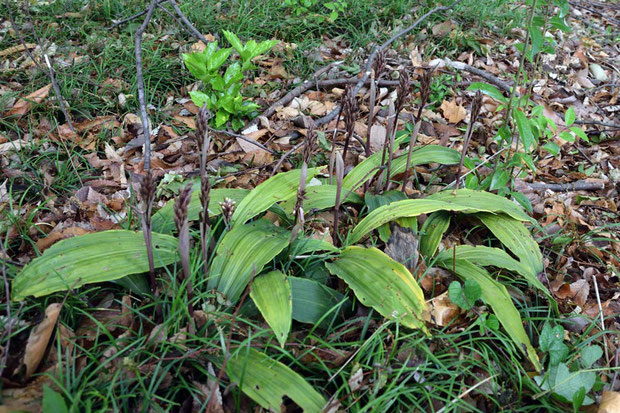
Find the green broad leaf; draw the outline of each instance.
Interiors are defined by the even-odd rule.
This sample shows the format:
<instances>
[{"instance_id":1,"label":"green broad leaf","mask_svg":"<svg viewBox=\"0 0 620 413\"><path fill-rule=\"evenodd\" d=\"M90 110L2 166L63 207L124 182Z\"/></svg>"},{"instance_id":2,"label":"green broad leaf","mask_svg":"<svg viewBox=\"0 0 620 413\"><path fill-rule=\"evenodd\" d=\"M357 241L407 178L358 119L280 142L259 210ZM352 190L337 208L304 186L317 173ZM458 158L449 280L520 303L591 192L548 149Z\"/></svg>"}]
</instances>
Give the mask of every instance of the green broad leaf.
<instances>
[{"instance_id":1,"label":"green broad leaf","mask_svg":"<svg viewBox=\"0 0 620 413\"><path fill-rule=\"evenodd\" d=\"M335 201L337 189L337 185L331 185L325 184L323 185L317 185L307 186L303 208L306 215L313 211L318 211L331 208L335 205ZM363 204L363 200L359 195L354 192L350 192L345 200L341 200L341 203L348 203ZM292 213L296 202L296 197L292 197L281 204L282 208L288 213ZM344 189L343 190L340 197L344 197L350 190Z\"/></svg>"},{"instance_id":2,"label":"green broad leaf","mask_svg":"<svg viewBox=\"0 0 620 413\"><path fill-rule=\"evenodd\" d=\"M510 195L523 207L527 210L530 214L533 213L533 207L529 198L522 193L520 192L511 192Z\"/></svg>"},{"instance_id":3,"label":"green broad leaf","mask_svg":"<svg viewBox=\"0 0 620 413\"><path fill-rule=\"evenodd\" d=\"M206 56L201 53L195 53L185 54L185 52L182 56L185 64L187 68L193 76L200 80L206 79L207 75L207 65Z\"/></svg>"},{"instance_id":4,"label":"green broad leaf","mask_svg":"<svg viewBox=\"0 0 620 413\"><path fill-rule=\"evenodd\" d=\"M357 242L363 237L368 234L373 230L385 224L403 217L416 217L420 215L442 210L447 211L470 211L470 208L463 206L457 206L441 201L427 199L411 199L395 202L379 207L371 212L355 226L349 235L348 241L352 244Z\"/></svg>"},{"instance_id":5,"label":"green broad leaf","mask_svg":"<svg viewBox=\"0 0 620 413\"><path fill-rule=\"evenodd\" d=\"M207 289L216 289L224 295L230 303L235 303L239 298L248 284L254 271L259 274L263 268L267 264L289 244L291 233L286 230L276 226L266 220L262 219L248 224L238 224L225 234L216 250L216 255L211 266Z\"/></svg>"},{"instance_id":6,"label":"green broad leaf","mask_svg":"<svg viewBox=\"0 0 620 413\"><path fill-rule=\"evenodd\" d=\"M568 109L565 113L565 118L564 118L566 127L569 127L574 123L576 118L575 114L574 107L570 106Z\"/></svg>"},{"instance_id":7,"label":"green broad leaf","mask_svg":"<svg viewBox=\"0 0 620 413\"><path fill-rule=\"evenodd\" d=\"M558 134L558 135L560 138L568 142L574 142L575 140L575 136L571 133L568 131L563 131Z\"/></svg>"},{"instance_id":8,"label":"green broad leaf","mask_svg":"<svg viewBox=\"0 0 620 413\"><path fill-rule=\"evenodd\" d=\"M523 276L530 285L538 289L550 297L551 296L548 290L540 281L530 267L520 262L513 258L506 252L498 248L482 246L477 246L461 245L456 247L456 252L452 249L443 251L438 255L438 259L444 261L455 256L458 259L464 259L476 265L484 267L490 266L505 269Z\"/></svg>"},{"instance_id":9,"label":"green broad leaf","mask_svg":"<svg viewBox=\"0 0 620 413\"><path fill-rule=\"evenodd\" d=\"M253 53L252 53L254 58L255 57L263 54L270 50L273 47L279 43L279 41L277 40L268 40L262 42L257 45Z\"/></svg>"},{"instance_id":10,"label":"green broad leaf","mask_svg":"<svg viewBox=\"0 0 620 413\"><path fill-rule=\"evenodd\" d=\"M212 72L218 70L228 58L233 49L227 48L222 48L214 53L207 62L208 64L208 70Z\"/></svg>"},{"instance_id":11,"label":"green broad leaf","mask_svg":"<svg viewBox=\"0 0 620 413\"><path fill-rule=\"evenodd\" d=\"M340 292L323 285L316 281L304 278L293 277L289 277L292 293L292 318L297 321L314 325L320 321L336 306L343 303L344 296ZM331 315L326 317L331 319Z\"/></svg>"},{"instance_id":12,"label":"green broad leaf","mask_svg":"<svg viewBox=\"0 0 620 413\"><path fill-rule=\"evenodd\" d=\"M292 318L292 298L291 288L286 275L279 271L271 271L269 273L256 277L251 285L250 296L266 321L274 332L278 341L282 347L284 347L291 328Z\"/></svg>"},{"instance_id":13,"label":"green broad leaf","mask_svg":"<svg viewBox=\"0 0 620 413\"><path fill-rule=\"evenodd\" d=\"M244 49L244 47L237 35L232 32L224 30L223 29L223 33L226 38L233 48L240 54Z\"/></svg>"},{"instance_id":14,"label":"green broad leaf","mask_svg":"<svg viewBox=\"0 0 620 413\"><path fill-rule=\"evenodd\" d=\"M428 218L424 223L420 231L422 235L420 239L420 254L429 262L432 257L434 256L441 241L450 224L451 217L450 213L443 211L438 211L429 216Z\"/></svg>"},{"instance_id":15,"label":"green broad leaf","mask_svg":"<svg viewBox=\"0 0 620 413\"><path fill-rule=\"evenodd\" d=\"M114 283L134 293L142 296L146 296L150 291L149 284L146 277L142 274L132 274L119 279L111 281Z\"/></svg>"},{"instance_id":16,"label":"green broad leaf","mask_svg":"<svg viewBox=\"0 0 620 413\"><path fill-rule=\"evenodd\" d=\"M597 345L593 345L585 347L581 351L581 363L584 368L588 369L592 367L594 363L600 359L603 355L603 351L601 347Z\"/></svg>"},{"instance_id":17,"label":"green broad leaf","mask_svg":"<svg viewBox=\"0 0 620 413\"><path fill-rule=\"evenodd\" d=\"M573 126L574 127L570 127L570 130L577 136L583 140L587 142L589 142L589 139L587 135L583 129L579 127Z\"/></svg>"},{"instance_id":18,"label":"green broad leaf","mask_svg":"<svg viewBox=\"0 0 620 413\"><path fill-rule=\"evenodd\" d=\"M561 147L554 142L550 141L543 145L543 147L544 149L554 156L556 156L560 153Z\"/></svg>"},{"instance_id":19,"label":"green broad leaf","mask_svg":"<svg viewBox=\"0 0 620 413\"><path fill-rule=\"evenodd\" d=\"M517 257L519 257L520 262L530 269L533 278L536 278L539 273L543 271L543 264L542 255L538 245L525 226L520 222L504 214L496 214L482 213L477 216L488 229Z\"/></svg>"},{"instance_id":20,"label":"green broad leaf","mask_svg":"<svg viewBox=\"0 0 620 413\"><path fill-rule=\"evenodd\" d=\"M49 387L47 385L43 384L42 412L47 413L70 413L65 400L62 395L58 393Z\"/></svg>"},{"instance_id":21,"label":"green broad leaf","mask_svg":"<svg viewBox=\"0 0 620 413\"><path fill-rule=\"evenodd\" d=\"M56 243L41 255L33 260L12 280L12 299L19 301L30 295L38 297L50 294L54 292L75 289L87 284L117 280L131 274L143 273L149 270L144 238L141 232L121 230L111 230L64 239ZM154 261L155 267L161 267L177 261L177 251L178 239L168 235L152 233Z\"/></svg>"},{"instance_id":22,"label":"green broad leaf","mask_svg":"<svg viewBox=\"0 0 620 413\"><path fill-rule=\"evenodd\" d=\"M216 127L220 127L224 125L228 120L230 116L230 114L226 111L221 109L216 112L215 123Z\"/></svg>"},{"instance_id":23,"label":"green broad leaf","mask_svg":"<svg viewBox=\"0 0 620 413\"><path fill-rule=\"evenodd\" d=\"M469 91L475 91L479 90L483 93L500 102L507 102L507 98L503 94L498 88L492 85L486 83L480 82L474 82L466 89Z\"/></svg>"},{"instance_id":24,"label":"green broad leaf","mask_svg":"<svg viewBox=\"0 0 620 413\"><path fill-rule=\"evenodd\" d=\"M549 390L563 398L565 402L571 403L574 399L582 391L584 395L590 391L596 382L596 376L595 372L579 370L572 372L565 363L562 363L549 369L548 380L545 382L546 386L541 386L544 390ZM583 404L592 404L591 399L582 401Z\"/></svg>"},{"instance_id":25,"label":"green broad leaf","mask_svg":"<svg viewBox=\"0 0 620 413\"><path fill-rule=\"evenodd\" d=\"M444 165L455 165L459 164L461 155L458 151L438 145L429 145L416 149L414 148L411 159L410 167L423 164L438 163ZM405 154L398 157L393 160L390 176L392 177L405 172L408 154Z\"/></svg>"},{"instance_id":26,"label":"green broad leaf","mask_svg":"<svg viewBox=\"0 0 620 413\"><path fill-rule=\"evenodd\" d=\"M394 202L409 199L402 191L392 190L379 195L375 195L367 192L364 199L369 212L370 212L382 206L384 206ZM412 229L417 234L417 219L414 217L404 217L396 220L399 226ZM379 237L382 241L387 242L391 235L391 228L389 223L385 223L378 228Z\"/></svg>"},{"instance_id":27,"label":"green broad leaf","mask_svg":"<svg viewBox=\"0 0 620 413\"><path fill-rule=\"evenodd\" d=\"M438 145L427 145L418 149L414 148L412 155L410 166L432 163L438 163L448 165L458 164L460 161L460 154L455 150ZM343 179L343 188L356 189L363 185L364 181L370 178L380 165L382 156L381 152L377 152L366 159L351 170ZM406 165L407 153L393 160L391 176L404 172ZM395 146L407 138L409 138L409 134L404 134L395 140Z\"/></svg>"},{"instance_id":28,"label":"green broad leaf","mask_svg":"<svg viewBox=\"0 0 620 413\"><path fill-rule=\"evenodd\" d=\"M515 307L504 285L493 279L487 271L477 266L466 260L457 259L455 263L451 257L437 262L438 265L450 271L454 270L458 276L465 280L469 279L473 279L480 285L482 292L481 297L484 302L492 308L501 325L515 343L517 348L523 352L533 364L537 371L541 371L541 366L537 355L526 333L519 313Z\"/></svg>"},{"instance_id":29,"label":"green broad leaf","mask_svg":"<svg viewBox=\"0 0 620 413\"><path fill-rule=\"evenodd\" d=\"M198 91L191 91L190 93L190 97L192 101L196 106L201 107L206 103L209 102L210 99L208 95L202 92Z\"/></svg>"},{"instance_id":30,"label":"green broad leaf","mask_svg":"<svg viewBox=\"0 0 620 413\"><path fill-rule=\"evenodd\" d=\"M537 27L531 26L529 29L530 36L532 49L532 57L539 53L542 49L544 44L544 36L541 30Z\"/></svg>"},{"instance_id":31,"label":"green broad leaf","mask_svg":"<svg viewBox=\"0 0 620 413\"><path fill-rule=\"evenodd\" d=\"M455 192L451 190L438 192L429 196L425 199L437 200L472 209L466 213L484 212L503 213L508 215L517 220L535 222L534 220L525 213L519 205L501 196L484 191L480 191L465 189L460 189Z\"/></svg>"},{"instance_id":32,"label":"green broad leaf","mask_svg":"<svg viewBox=\"0 0 620 413\"><path fill-rule=\"evenodd\" d=\"M513 116L516 122L520 137L526 151L529 151L531 147L535 144L535 138L531 126L530 122L524 112L519 109L515 109L513 112Z\"/></svg>"},{"instance_id":33,"label":"green broad leaf","mask_svg":"<svg viewBox=\"0 0 620 413\"><path fill-rule=\"evenodd\" d=\"M453 281L449 286L449 296L450 300L459 307L465 310L471 309L477 300L478 301L481 297L482 292L480 286L474 279L467 279L462 286L459 281Z\"/></svg>"},{"instance_id":34,"label":"green broad leaf","mask_svg":"<svg viewBox=\"0 0 620 413\"><path fill-rule=\"evenodd\" d=\"M236 189L220 188L210 190L210 197L208 209L210 217L221 215L221 208L219 204L228 198L239 204L241 201L250 191L245 189ZM163 207L154 214L152 218L152 228L154 232L167 234L171 234L175 231L174 214L174 200L172 199ZM193 184L194 190L191 195L188 211L188 220L193 221L197 220L202 209L200 198L200 182L199 180Z\"/></svg>"},{"instance_id":35,"label":"green broad leaf","mask_svg":"<svg viewBox=\"0 0 620 413\"><path fill-rule=\"evenodd\" d=\"M510 179L510 175L504 168L499 168L495 170L495 171L491 180L491 184L489 190L494 191L506 187Z\"/></svg>"},{"instance_id":36,"label":"green broad leaf","mask_svg":"<svg viewBox=\"0 0 620 413\"><path fill-rule=\"evenodd\" d=\"M248 396L262 407L271 411L281 411L284 396L289 398L299 406L304 412L315 413L321 412L327 402L323 396L319 393L301 376L285 365L271 358L267 355L253 348L240 348L242 349L232 355L227 364L226 371L232 382L240 386L241 390Z\"/></svg>"},{"instance_id":37,"label":"green broad leaf","mask_svg":"<svg viewBox=\"0 0 620 413\"><path fill-rule=\"evenodd\" d=\"M237 206L231 220L231 225L238 225L246 222L262 212L266 211L269 207L275 203L285 201L295 196L298 188L301 171L299 168L288 172L276 174L254 188ZM313 178L318 173L321 168L308 168L307 173L307 182Z\"/></svg>"},{"instance_id":38,"label":"green broad leaf","mask_svg":"<svg viewBox=\"0 0 620 413\"><path fill-rule=\"evenodd\" d=\"M241 67L238 62L236 62L230 65L229 65L224 75L225 86L228 87L238 82L244 78L243 71L242 73ZM237 94L233 92L232 94Z\"/></svg>"},{"instance_id":39,"label":"green broad leaf","mask_svg":"<svg viewBox=\"0 0 620 413\"><path fill-rule=\"evenodd\" d=\"M410 328L419 328L427 332L422 317L422 313L426 307L423 292L407 268L376 248L366 248L358 246L347 247L333 262L325 264L329 271L345 281L353 291L362 304L373 308L386 318L399 321L403 325Z\"/></svg>"},{"instance_id":40,"label":"green broad leaf","mask_svg":"<svg viewBox=\"0 0 620 413\"><path fill-rule=\"evenodd\" d=\"M297 256L315 253L319 251L338 252L341 250L326 240L303 237L299 237L293 241L291 248L291 252Z\"/></svg>"}]
</instances>

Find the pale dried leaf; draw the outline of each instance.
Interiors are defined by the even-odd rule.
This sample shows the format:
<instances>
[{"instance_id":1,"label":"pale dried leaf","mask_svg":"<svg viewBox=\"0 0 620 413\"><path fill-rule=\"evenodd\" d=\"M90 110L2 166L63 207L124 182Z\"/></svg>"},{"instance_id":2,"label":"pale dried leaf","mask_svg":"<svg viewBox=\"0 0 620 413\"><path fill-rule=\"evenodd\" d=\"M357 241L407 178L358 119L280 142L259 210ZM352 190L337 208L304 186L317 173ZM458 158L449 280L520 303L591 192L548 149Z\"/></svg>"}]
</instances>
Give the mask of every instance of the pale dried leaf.
<instances>
[{"instance_id":1,"label":"pale dried leaf","mask_svg":"<svg viewBox=\"0 0 620 413\"><path fill-rule=\"evenodd\" d=\"M23 364L26 369L24 380L27 380L37 369L43 357L60 312L62 305L59 303L49 304L45 311L45 316L41 323L34 328L31 332L27 342L23 360Z\"/></svg>"},{"instance_id":2,"label":"pale dried leaf","mask_svg":"<svg viewBox=\"0 0 620 413\"><path fill-rule=\"evenodd\" d=\"M18 100L16 104L5 114L8 116L16 116L20 117L26 114L31 108L33 103L40 103L48 96L52 86L53 85L49 84L39 89L22 99Z\"/></svg>"}]
</instances>

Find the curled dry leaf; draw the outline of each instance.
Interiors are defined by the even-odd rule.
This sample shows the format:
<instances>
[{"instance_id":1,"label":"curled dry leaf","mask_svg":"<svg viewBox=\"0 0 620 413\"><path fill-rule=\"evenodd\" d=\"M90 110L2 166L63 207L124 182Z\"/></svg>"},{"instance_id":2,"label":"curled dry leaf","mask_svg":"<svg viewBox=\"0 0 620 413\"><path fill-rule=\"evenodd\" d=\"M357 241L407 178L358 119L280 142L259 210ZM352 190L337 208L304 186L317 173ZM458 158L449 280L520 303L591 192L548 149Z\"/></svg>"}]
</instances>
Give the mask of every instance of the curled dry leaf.
<instances>
[{"instance_id":1,"label":"curled dry leaf","mask_svg":"<svg viewBox=\"0 0 620 413\"><path fill-rule=\"evenodd\" d=\"M447 291L432 299L427 305L427 309L423 314L425 321L434 323L435 325L443 327L447 325L455 319L461 312L460 308L449 299L448 291Z\"/></svg>"},{"instance_id":2,"label":"curled dry leaf","mask_svg":"<svg viewBox=\"0 0 620 413\"><path fill-rule=\"evenodd\" d=\"M599 406L598 413L615 413L620 412L620 393L613 391L603 391L602 398L601 402Z\"/></svg>"},{"instance_id":3,"label":"curled dry leaf","mask_svg":"<svg viewBox=\"0 0 620 413\"><path fill-rule=\"evenodd\" d=\"M458 123L465 119L467 114L466 109L462 106L457 104L455 98L450 101L444 100L440 108L442 110L444 118L451 123Z\"/></svg>"},{"instance_id":4,"label":"curled dry leaf","mask_svg":"<svg viewBox=\"0 0 620 413\"><path fill-rule=\"evenodd\" d=\"M18 100L15 104L6 114L8 116L15 116L20 117L26 114L31 108L33 103L40 103L48 96L52 86L53 85L49 84L30 94L24 98Z\"/></svg>"},{"instance_id":5,"label":"curled dry leaf","mask_svg":"<svg viewBox=\"0 0 620 413\"><path fill-rule=\"evenodd\" d=\"M62 306L59 302L50 305L46 308L44 320L32 330L28 339L23 360L23 364L26 370L24 380L27 380L37 369L43 357L53 330L56 324Z\"/></svg>"},{"instance_id":6,"label":"curled dry leaf","mask_svg":"<svg viewBox=\"0 0 620 413\"><path fill-rule=\"evenodd\" d=\"M348 381L348 383L350 387L351 392L354 392L358 390L362 387L363 381L363 371L361 367L351 375L351 376Z\"/></svg>"}]
</instances>

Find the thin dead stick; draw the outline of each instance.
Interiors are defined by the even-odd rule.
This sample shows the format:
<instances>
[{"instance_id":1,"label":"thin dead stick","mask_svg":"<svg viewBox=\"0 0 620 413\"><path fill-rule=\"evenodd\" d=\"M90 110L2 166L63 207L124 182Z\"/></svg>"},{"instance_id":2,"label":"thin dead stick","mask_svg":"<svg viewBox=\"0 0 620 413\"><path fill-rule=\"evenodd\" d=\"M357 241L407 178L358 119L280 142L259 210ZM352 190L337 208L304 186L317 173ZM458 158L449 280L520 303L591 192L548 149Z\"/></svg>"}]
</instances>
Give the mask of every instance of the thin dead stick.
<instances>
[{"instance_id":1,"label":"thin dead stick","mask_svg":"<svg viewBox=\"0 0 620 413\"><path fill-rule=\"evenodd\" d=\"M130 21L142 16L148 13L150 7L149 7L138 13L123 19L119 20L112 20L113 26L112 24L112 28L115 28ZM157 5L162 4L168 2L168 0L159 0L158 2L157 0Z\"/></svg>"},{"instance_id":2,"label":"thin dead stick","mask_svg":"<svg viewBox=\"0 0 620 413\"><path fill-rule=\"evenodd\" d=\"M44 57L47 69L46 71L52 85L53 90L60 107L69 127L73 133L76 133L69 114L67 110L58 84L56 80L53 68L48 55L45 52L40 38L35 29L34 33L36 37L38 45ZM15 33L27 54L39 70L44 71L43 67L40 64L29 49L14 19L12 11L10 7L9 0L5 0L5 5L7 9L11 25ZM67 155L71 165L79 181L81 186L83 186L83 182L75 164L72 154L69 150L63 138L59 137L62 145Z\"/></svg>"},{"instance_id":3,"label":"thin dead stick","mask_svg":"<svg viewBox=\"0 0 620 413\"><path fill-rule=\"evenodd\" d=\"M453 61L445 57L444 61L446 66L459 70L463 70L469 72L478 76L484 79L490 83L496 86L502 91L507 93L511 92L512 85L510 83L498 78L490 73L483 70L464 63L460 62Z\"/></svg>"},{"instance_id":4,"label":"thin dead stick","mask_svg":"<svg viewBox=\"0 0 620 413\"><path fill-rule=\"evenodd\" d=\"M160 0L152 0L143 22L135 34L135 50L138 94L143 132L145 140L144 143L144 171L150 171L150 166L151 150L150 146L151 142L150 131L150 126L146 106L145 86L144 83L142 61L142 36L146 29L156 7Z\"/></svg>"},{"instance_id":5,"label":"thin dead stick","mask_svg":"<svg viewBox=\"0 0 620 413\"><path fill-rule=\"evenodd\" d=\"M602 182L575 181L574 183L560 184L543 183L537 182L527 184L529 187L535 190L546 190L548 189L555 192L559 192L580 191L600 190L605 188L605 184Z\"/></svg>"},{"instance_id":6,"label":"thin dead stick","mask_svg":"<svg viewBox=\"0 0 620 413\"><path fill-rule=\"evenodd\" d=\"M443 413L446 409L448 407L455 403L459 400L461 399L480 386L493 379L498 376L495 373L494 375L486 378L487 379L482 380L476 384L460 394L459 396L453 399L449 402L447 406L445 406L439 410L438 409L437 413Z\"/></svg>"},{"instance_id":7,"label":"thin dead stick","mask_svg":"<svg viewBox=\"0 0 620 413\"><path fill-rule=\"evenodd\" d=\"M461 172L466 154L473 132L473 127L478 117L482 104L482 95L480 91L478 91L472 102L470 113L470 120L467 127L465 135L465 139L463 145L461 157L458 169L455 187L455 191L459 189L460 180Z\"/></svg>"},{"instance_id":8,"label":"thin dead stick","mask_svg":"<svg viewBox=\"0 0 620 413\"><path fill-rule=\"evenodd\" d=\"M206 45L210 43L202 34L201 32L197 30L195 26L190 22L180 8L175 0L168 0L173 7L174 10L191 35L197 39L201 41Z\"/></svg>"},{"instance_id":9,"label":"thin dead stick","mask_svg":"<svg viewBox=\"0 0 620 413\"><path fill-rule=\"evenodd\" d=\"M240 309L245 301L250 291L252 283L256 275L256 266L254 266L250 280L235 310L231 319L230 329L225 346L225 358L209 396L209 400L205 412L212 412L215 397L214 397L216 389L217 389L222 378L228 362L230 358L230 351L232 335L235 322Z\"/></svg>"},{"instance_id":10,"label":"thin dead stick","mask_svg":"<svg viewBox=\"0 0 620 413\"><path fill-rule=\"evenodd\" d=\"M476 171L483 166L488 163L502 153L508 149L508 146L506 146L482 162L473 169L472 169L460 177L461 180L465 178L472 173ZM448 185L443 189L447 189L456 184L457 180L455 180Z\"/></svg>"},{"instance_id":11,"label":"thin dead stick","mask_svg":"<svg viewBox=\"0 0 620 413\"><path fill-rule=\"evenodd\" d=\"M599 292L598 283L595 275L592 276L598 306L601 324L601 332L605 333L605 330L604 315ZM607 360L609 359L608 354L608 345L606 337L607 335L603 334L604 347L605 351L605 359Z\"/></svg>"},{"instance_id":12,"label":"thin dead stick","mask_svg":"<svg viewBox=\"0 0 620 413\"><path fill-rule=\"evenodd\" d=\"M212 132L217 133L225 134L229 136L237 138L256 146L272 154L273 155L277 155L276 151L270 149L259 142L253 139L247 137L241 134L236 133L225 130L223 130L211 129Z\"/></svg>"},{"instance_id":13,"label":"thin dead stick","mask_svg":"<svg viewBox=\"0 0 620 413\"><path fill-rule=\"evenodd\" d=\"M616 128L620 129L620 124L609 123L597 121L581 121L577 120L573 123L577 124L588 125L595 125L607 127L612 128Z\"/></svg>"},{"instance_id":14,"label":"thin dead stick","mask_svg":"<svg viewBox=\"0 0 620 413\"><path fill-rule=\"evenodd\" d=\"M11 338L13 321L11 315L11 309L10 288L6 268L6 261L8 257L4 244L4 240L0 240L0 245L2 256L2 276L4 284L6 304L6 333L7 341L5 346L4 346L2 359L0 367L0 376L1 378L7 364L8 356L10 349Z\"/></svg>"},{"instance_id":15,"label":"thin dead stick","mask_svg":"<svg viewBox=\"0 0 620 413\"><path fill-rule=\"evenodd\" d=\"M301 140L303 141L301 142L292 148L283 155L278 162L274 168L272 172L271 177L275 175L282 164L287 157L300 148L305 144L305 141Z\"/></svg>"},{"instance_id":16,"label":"thin dead stick","mask_svg":"<svg viewBox=\"0 0 620 413\"><path fill-rule=\"evenodd\" d=\"M430 16L438 12L452 9L463 0L456 0L448 6L439 6L432 9L421 17L410 26L400 31L393 36L381 45L375 48L367 60L363 75L357 82L353 90L353 96L357 95L362 86L367 82L370 76L373 63L378 53L386 49L396 40L409 33L417 27ZM329 114L315 121L315 126L320 126L329 122L335 118L339 109L338 107L332 110Z\"/></svg>"}]
</instances>

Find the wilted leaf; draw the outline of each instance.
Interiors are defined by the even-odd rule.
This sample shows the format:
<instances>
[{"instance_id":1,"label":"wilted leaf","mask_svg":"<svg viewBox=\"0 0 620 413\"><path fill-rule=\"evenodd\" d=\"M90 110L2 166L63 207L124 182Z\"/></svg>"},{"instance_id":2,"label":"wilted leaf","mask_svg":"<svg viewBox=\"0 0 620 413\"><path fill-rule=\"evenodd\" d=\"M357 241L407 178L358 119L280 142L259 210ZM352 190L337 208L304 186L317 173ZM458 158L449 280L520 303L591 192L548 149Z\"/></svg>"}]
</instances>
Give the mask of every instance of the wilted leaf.
<instances>
[{"instance_id":1,"label":"wilted leaf","mask_svg":"<svg viewBox=\"0 0 620 413\"><path fill-rule=\"evenodd\" d=\"M26 381L37 369L45 353L52 333L56 324L62 305L59 303L49 304L45 311L45 316L41 323L34 328L31 332L27 342L23 360L23 364L25 367L25 374L23 380Z\"/></svg>"}]
</instances>

